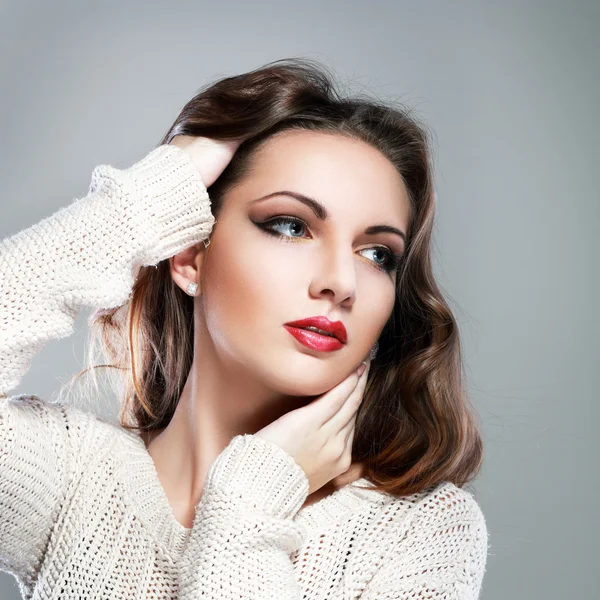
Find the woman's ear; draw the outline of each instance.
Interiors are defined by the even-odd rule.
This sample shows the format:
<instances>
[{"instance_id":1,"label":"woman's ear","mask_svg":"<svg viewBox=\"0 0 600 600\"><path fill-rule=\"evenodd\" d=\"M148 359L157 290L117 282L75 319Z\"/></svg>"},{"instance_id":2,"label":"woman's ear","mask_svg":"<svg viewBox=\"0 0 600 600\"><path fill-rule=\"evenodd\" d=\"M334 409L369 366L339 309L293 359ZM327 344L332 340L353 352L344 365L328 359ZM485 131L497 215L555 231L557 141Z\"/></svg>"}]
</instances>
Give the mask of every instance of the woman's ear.
<instances>
[{"instance_id":1,"label":"woman's ear","mask_svg":"<svg viewBox=\"0 0 600 600\"><path fill-rule=\"evenodd\" d=\"M187 293L192 296L201 295L200 283L202 266L206 249L202 242L192 246L169 258L170 270L171 277L178 286Z\"/></svg>"}]
</instances>

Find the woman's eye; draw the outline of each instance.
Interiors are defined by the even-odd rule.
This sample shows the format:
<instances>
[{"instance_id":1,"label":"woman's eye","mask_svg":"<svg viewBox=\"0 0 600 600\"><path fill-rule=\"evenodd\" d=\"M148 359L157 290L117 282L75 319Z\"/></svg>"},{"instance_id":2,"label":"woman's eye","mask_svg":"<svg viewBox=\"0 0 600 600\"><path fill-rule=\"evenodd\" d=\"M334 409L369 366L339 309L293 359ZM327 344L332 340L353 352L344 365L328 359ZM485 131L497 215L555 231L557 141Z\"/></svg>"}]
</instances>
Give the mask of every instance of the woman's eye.
<instances>
[{"instance_id":1,"label":"woman's eye","mask_svg":"<svg viewBox=\"0 0 600 600\"><path fill-rule=\"evenodd\" d=\"M362 251L369 252L374 252L375 254L379 254L381 258L375 260L374 262L379 265L386 271L390 272L397 268L399 263L399 259L388 249L384 247L378 246L380 247L367 248ZM380 259L383 262L379 262Z\"/></svg>"},{"instance_id":2,"label":"woman's eye","mask_svg":"<svg viewBox=\"0 0 600 600\"><path fill-rule=\"evenodd\" d=\"M288 229L288 231L296 231L299 229L306 229L304 222L299 219L291 217L278 217L262 223L260 224L267 227L264 229L268 232L273 232L275 226L282 225L284 229ZM282 236L285 237L298 237L293 235L291 236Z\"/></svg>"},{"instance_id":3,"label":"woman's eye","mask_svg":"<svg viewBox=\"0 0 600 600\"><path fill-rule=\"evenodd\" d=\"M280 216L256 224L267 233L276 236L284 241L298 237L303 237L301 234L303 230L307 230L306 224L301 220L297 218L285 216ZM372 252L379 255L379 258L372 261L378 269L389 273L395 271L399 266L402 255L395 255L389 248L382 246L377 246L364 249L363 252ZM289 235L275 231L277 227L293 233Z\"/></svg>"}]
</instances>

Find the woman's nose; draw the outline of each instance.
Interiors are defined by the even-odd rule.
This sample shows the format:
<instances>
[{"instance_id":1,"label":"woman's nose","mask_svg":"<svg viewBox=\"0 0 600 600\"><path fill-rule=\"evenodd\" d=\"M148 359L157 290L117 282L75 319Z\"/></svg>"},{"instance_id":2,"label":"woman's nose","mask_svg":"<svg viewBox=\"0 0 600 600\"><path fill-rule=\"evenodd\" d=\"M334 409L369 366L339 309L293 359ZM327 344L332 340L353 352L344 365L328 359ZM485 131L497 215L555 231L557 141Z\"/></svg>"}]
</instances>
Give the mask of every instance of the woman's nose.
<instances>
[{"instance_id":1,"label":"woman's nose","mask_svg":"<svg viewBox=\"0 0 600 600\"><path fill-rule=\"evenodd\" d=\"M347 251L336 251L328 254L323 260L316 271L311 283L310 290L312 296L317 297L325 293L332 295L335 303L348 302L354 302L356 295L356 256Z\"/></svg>"}]
</instances>

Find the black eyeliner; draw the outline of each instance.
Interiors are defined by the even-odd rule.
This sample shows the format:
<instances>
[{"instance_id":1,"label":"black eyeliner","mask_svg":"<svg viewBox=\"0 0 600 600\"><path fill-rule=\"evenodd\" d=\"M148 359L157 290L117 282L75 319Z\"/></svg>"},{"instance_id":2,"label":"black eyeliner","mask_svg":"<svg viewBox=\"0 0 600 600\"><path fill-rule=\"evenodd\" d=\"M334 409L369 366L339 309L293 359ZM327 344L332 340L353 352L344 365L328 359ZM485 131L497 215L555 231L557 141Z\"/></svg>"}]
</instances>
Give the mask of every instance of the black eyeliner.
<instances>
[{"instance_id":1,"label":"black eyeliner","mask_svg":"<svg viewBox=\"0 0 600 600\"><path fill-rule=\"evenodd\" d=\"M279 215L268 217L262 221L258 222L251 220L258 228L270 235L282 241L287 242L296 239L301 239L279 233L271 229L268 225L275 224L292 224L297 222L301 223L304 228L308 231L308 225L300 218L287 215ZM390 273L396 271L405 253L396 254L390 249L385 246L374 246L370 248L365 248L365 250L381 250L388 258L388 264L384 266L371 261L377 269L383 272Z\"/></svg>"}]
</instances>

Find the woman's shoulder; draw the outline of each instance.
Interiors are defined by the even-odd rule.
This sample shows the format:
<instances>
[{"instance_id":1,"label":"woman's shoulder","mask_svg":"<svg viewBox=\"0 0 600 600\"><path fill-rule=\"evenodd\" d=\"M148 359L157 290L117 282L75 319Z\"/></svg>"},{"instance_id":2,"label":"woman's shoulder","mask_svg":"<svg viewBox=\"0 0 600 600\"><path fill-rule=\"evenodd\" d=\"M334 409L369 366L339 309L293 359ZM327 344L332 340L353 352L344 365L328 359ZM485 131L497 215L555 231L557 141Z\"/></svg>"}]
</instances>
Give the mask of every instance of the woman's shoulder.
<instances>
[{"instance_id":1,"label":"woman's shoulder","mask_svg":"<svg viewBox=\"0 0 600 600\"><path fill-rule=\"evenodd\" d=\"M408 503L414 512L413 519L419 522L419 527L430 526L435 529L442 524L446 525L455 524L463 524L481 530L486 536L487 532L485 517L475 492L471 492L465 487L461 487L450 481L444 481L431 486L421 491L401 499L394 499L400 502Z\"/></svg>"},{"instance_id":2,"label":"woman's shoulder","mask_svg":"<svg viewBox=\"0 0 600 600\"><path fill-rule=\"evenodd\" d=\"M438 520L454 520L464 522L482 529L486 531L486 526L485 517L479 501L476 496L476 492L471 492L467 487L460 487L449 481L445 481L436 486L424 499L421 505L421 512L425 515L430 514L434 518Z\"/></svg>"},{"instance_id":3,"label":"woman's shoulder","mask_svg":"<svg viewBox=\"0 0 600 600\"><path fill-rule=\"evenodd\" d=\"M444 549L452 554L464 556L466 562L479 573L485 565L488 548L488 529L483 511L474 493L449 481L445 481L433 487L423 494L415 507L414 517L411 521L410 530L426 541L428 545L437 544L438 550ZM414 540L416 536L408 536L409 540ZM407 541L408 546L412 545L412 541Z\"/></svg>"},{"instance_id":4,"label":"woman's shoulder","mask_svg":"<svg viewBox=\"0 0 600 600\"><path fill-rule=\"evenodd\" d=\"M406 537L409 532L417 530L423 534L430 532L433 537L438 536L441 531L469 531L476 539L476 543L481 546L486 546L488 535L485 517L482 509L474 493L449 481L444 481L412 494L399 497L389 496L384 508L391 526L388 533L395 539Z\"/></svg>"},{"instance_id":5,"label":"woman's shoulder","mask_svg":"<svg viewBox=\"0 0 600 600\"><path fill-rule=\"evenodd\" d=\"M389 494L385 494L389 501L388 504L400 504L410 509L414 509L426 512L429 511L448 511L453 513L466 511L470 513L479 513L483 515L475 493L470 492L466 487L461 487L450 481L444 481L431 485L419 491L413 493L400 496L396 496Z\"/></svg>"},{"instance_id":6,"label":"woman's shoulder","mask_svg":"<svg viewBox=\"0 0 600 600\"><path fill-rule=\"evenodd\" d=\"M370 536L370 555L363 551L363 557L369 556L369 561L361 563L370 565L373 572L365 594L370 598L382 597L392 592L398 597L414 595L416 590L426 588L437 597L477 598L485 569L488 547L488 535L482 510L472 492L449 481L443 481L412 494L390 499L384 506L384 514L378 514L376 535Z\"/></svg>"}]
</instances>

